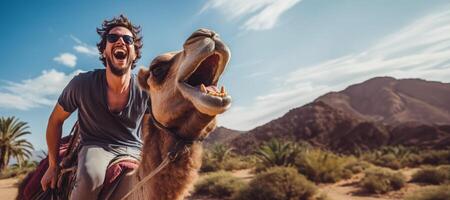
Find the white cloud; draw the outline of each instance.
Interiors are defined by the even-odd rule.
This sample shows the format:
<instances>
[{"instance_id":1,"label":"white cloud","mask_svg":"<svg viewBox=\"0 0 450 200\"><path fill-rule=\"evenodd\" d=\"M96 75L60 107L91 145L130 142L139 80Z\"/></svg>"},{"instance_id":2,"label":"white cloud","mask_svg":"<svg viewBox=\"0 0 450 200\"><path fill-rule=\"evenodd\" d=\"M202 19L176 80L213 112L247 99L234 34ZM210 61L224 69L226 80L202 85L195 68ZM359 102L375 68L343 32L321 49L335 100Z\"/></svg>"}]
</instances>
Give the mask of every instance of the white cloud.
<instances>
[{"instance_id":1,"label":"white cloud","mask_svg":"<svg viewBox=\"0 0 450 200\"><path fill-rule=\"evenodd\" d=\"M53 59L53 60L57 62L72 68L75 67L77 58L76 56L70 53L63 53Z\"/></svg>"},{"instance_id":2,"label":"white cloud","mask_svg":"<svg viewBox=\"0 0 450 200\"><path fill-rule=\"evenodd\" d=\"M94 56L98 55L98 51L97 48L88 46L76 45L78 46L74 46L74 49L79 53L85 54L87 55Z\"/></svg>"},{"instance_id":3,"label":"white cloud","mask_svg":"<svg viewBox=\"0 0 450 200\"><path fill-rule=\"evenodd\" d=\"M231 20L239 18L245 18L246 20L241 28L248 30L267 30L273 28L283 13L301 1L302 0L248 0L244 1L240 0L209 0L203 7L200 12L200 14L210 9L214 9L220 12Z\"/></svg>"},{"instance_id":4,"label":"white cloud","mask_svg":"<svg viewBox=\"0 0 450 200\"><path fill-rule=\"evenodd\" d=\"M56 103L56 99L63 89L72 78L75 75L83 71L77 70L69 74L67 74L52 69L48 71L44 70L40 76L31 79L23 80L19 82L12 82L6 81L6 85L0 87L0 107L7 108L17 109L22 110L28 110L32 108L43 106L52 106Z\"/></svg>"},{"instance_id":5,"label":"white cloud","mask_svg":"<svg viewBox=\"0 0 450 200\"><path fill-rule=\"evenodd\" d=\"M220 122L225 126L242 130L250 129L281 116L290 109L303 105L328 92L341 90L352 84L358 83L377 76L391 76L397 78L417 78L445 82L450 82L450 10L428 16L414 22L408 26L382 39L375 45L362 52L341 57L311 66L302 67L290 73L286 76L276 78L277 82L282 82L279 87L272 89L268 94L256 97L253 104L247 107L235 107L221 117Z\"/></svg>"},{"instance_id":6,"label":"white cloud","mask_svg":"<svg viewBox=\"0 0 450 200\"><path fill-rule=\"evenodd\" d=\"M99 55L98 49L94 46L92 46L82 42L81 40L76 37L72 35L69 36L78 44L74 46L74 50L79 53L81 53L90 56L95 56Z\"/></svg>"}]
</instances>

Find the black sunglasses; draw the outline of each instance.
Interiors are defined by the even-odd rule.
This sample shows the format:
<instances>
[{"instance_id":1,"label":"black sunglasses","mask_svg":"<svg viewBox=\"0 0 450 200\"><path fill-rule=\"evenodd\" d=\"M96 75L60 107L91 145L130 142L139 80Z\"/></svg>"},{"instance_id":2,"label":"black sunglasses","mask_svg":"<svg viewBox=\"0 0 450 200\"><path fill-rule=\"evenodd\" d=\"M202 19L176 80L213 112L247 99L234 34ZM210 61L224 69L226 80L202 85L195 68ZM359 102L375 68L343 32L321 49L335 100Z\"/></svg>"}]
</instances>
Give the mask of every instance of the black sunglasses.
<instances>
[{"instance_id":1,"label":"black sunglasses","mask_svg":"<svg viewBox=\"0 0 450 200\"><path fill-rule=\"evenodd\" d=\"M134 38L132 36L126 35L124 35L120 36L122 35L112 34L108 34L106 37L107 41L111 43L114 43L120 39L118 38L122 38L124 42L128 45L132 45L134 42Z\"/></svg>"}]
</instances>

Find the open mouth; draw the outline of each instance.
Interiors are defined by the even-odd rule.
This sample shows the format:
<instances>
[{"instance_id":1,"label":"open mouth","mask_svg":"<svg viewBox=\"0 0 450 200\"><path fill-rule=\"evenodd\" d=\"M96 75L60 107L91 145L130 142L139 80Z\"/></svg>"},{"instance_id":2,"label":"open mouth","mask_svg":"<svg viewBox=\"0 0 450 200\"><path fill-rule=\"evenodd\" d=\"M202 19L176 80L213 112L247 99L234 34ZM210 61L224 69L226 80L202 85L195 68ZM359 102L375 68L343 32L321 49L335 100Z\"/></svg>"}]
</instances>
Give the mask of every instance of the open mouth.
<instances>
[{"instance_id":1,"label":"open mouth","mask_svg":"<svg viewBox=\"0 0 450 200\"><path fill-rule=\"evenodd\" d=\"M121 49L118 49L114 50L113 54L116 59L120 60L124 60L127 56L127 54L125 50Z\"/></svg>"},{"instance_id":2,"label":"open mouth","mask_svg":"<svg viewBox=\"0 0 450 200\"><path fill-rule=\"evenodd\" d=\"M217 81L218 80L214 81L214 77L216 76L217 71L219 67L220 55L215 53L214 53L203 60L198 66L195 70L184 82L188 85L195 88L204 94L211 96L220 97L226 97L227 93L222 85L220 91L217 86Z\"/></svg>"}]
</instances>

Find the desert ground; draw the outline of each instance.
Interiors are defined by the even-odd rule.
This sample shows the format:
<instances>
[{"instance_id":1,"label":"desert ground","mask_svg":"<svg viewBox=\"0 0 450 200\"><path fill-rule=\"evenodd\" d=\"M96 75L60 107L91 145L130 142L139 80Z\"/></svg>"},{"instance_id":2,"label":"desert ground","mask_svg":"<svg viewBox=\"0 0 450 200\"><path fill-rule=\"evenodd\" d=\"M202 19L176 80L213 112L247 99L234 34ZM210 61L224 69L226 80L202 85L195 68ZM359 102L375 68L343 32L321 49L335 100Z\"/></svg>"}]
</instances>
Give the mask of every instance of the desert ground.
<instances>
[{"instance_id":1,"label":"desert ground","mask_svg":"<svg viewBox=\"0 0 450 200\"><path fill-rule=\"evenodd\" d=\"M399 200L403 199L405 195L415 191L423 187L414 183L408 183L401 189L397 191L389 192L385 194L381 195L371 195L365 194L360 192L360 188L358 187L358 183L361 179L363 177L363 173L360 173L353 176L349 179L343 180L333 184L320 184L318 185L320 193L326 194L330 200ZM252 170L246 169L244 170L238 170L233 172L233 175L245 181L250 181L253 176L250 172ZM412 176L419 168L407 168L399 170L406 176L408 182ZM220 200L206 197L191 197L190 200Z\"/></svg>"},{"instance_id":2,"label":"desert ground","mask_svg":"<svg viewBox=\"0 0 450 200\"><path fill-rule=\"evenodd\" d=\"M364 174L360 173L355 175L349 179L343 180L333 184L320 184L319 187L320 192L325 193L332 200L397 200L402 199L405 195L414 191L420 188L421 186L417 184L413 183L407 183L405 187L398 191L389 192L389 193L381 195L369 195L359 192L358 182ZM17 188L16 184L18 180L17 178L9 178L0 180L0 195L1 199L6 200L13 200L17 194ZM233 175L246 181L250 181L253 176L250 169L246 169L244 170L238 170L233 172ZM407 168L399 170L408 178L406 179L409 180L412 174L418 170L418 168ZM188 199L195 200L216 200L206 197L192 197Z\"/></svg>"},{"instance_id":3,"label":"desert ground","mask_svg":"<svg viewBox=\"0 0 450 200\"><path fill-rule=\"evenodd\" d=\"M9 179L4 179L0 180L0 198L6 200L14 200L17 194L17 187L15 184L17 183L18 179L16 178L7 178Z\"/></svg>"}]
</instances>

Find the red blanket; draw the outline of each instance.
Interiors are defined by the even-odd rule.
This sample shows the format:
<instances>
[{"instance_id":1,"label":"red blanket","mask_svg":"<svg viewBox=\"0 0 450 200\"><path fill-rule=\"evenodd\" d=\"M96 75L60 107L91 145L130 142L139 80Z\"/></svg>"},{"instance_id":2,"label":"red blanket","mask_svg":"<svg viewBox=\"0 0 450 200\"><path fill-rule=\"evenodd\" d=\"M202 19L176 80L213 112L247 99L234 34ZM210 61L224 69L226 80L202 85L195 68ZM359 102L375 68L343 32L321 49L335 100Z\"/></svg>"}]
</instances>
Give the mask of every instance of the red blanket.
<instances>
[{"instance_id":1,"label":"red blanket","mask_svg":"<svg viewBox=\"0 0 450 200\"><path fill-rule=\"evenodd\" d=\"M48 157L47 157L41 161L35 171L31 172L24 180L21 185L19 191L19 199L23 200L50 199L50 195L43 192L40 182L48 167ZM110 191L114 189L120 178L122 174L137 168L139 164L136 160L125 159L121 159L121 161L115 163L108 168L106 174L105 178L104 187L102 191L100 196L108 195L108 192L102 192L105 191ZM59 153L58 162L59 163L69 147L69 143L70 137L66 137L62 139ZM58 199L67 199L63 197Z\"/></svg>"},{"instance_id":2,"label":"red blanket","mask_svg":"<svg viewBox=\"0 0 450 200\"><path fill-rule=\"evenodd\" d=\"M137 169L139 162L133 159L124 159L117 162L108 167L107 172L106 170L105 180L103 186L102 191L99 196L99 199L108 199L109 194L113 191L119 182L121 177L126 173L132 170Z\"/></svg>"},{"instance_id":3,"label":"red blanket","mask_svg":"<svg viewBox=\"0 0 450 200\"><path fill-rule=\"evenodd\" d=\"M34 199L37 194L43 193L40 181L48 168L49 165L48 156L40 162L35 171L34 171L27 175L22 184L21 187L23 190L19 195L21 200L22 199L26 200L30 199ZM61 139L61 144L58 159L59 163L61 159L67 150L69 143L70 137L65 137Z\"/></svg>"}]
</instances>

